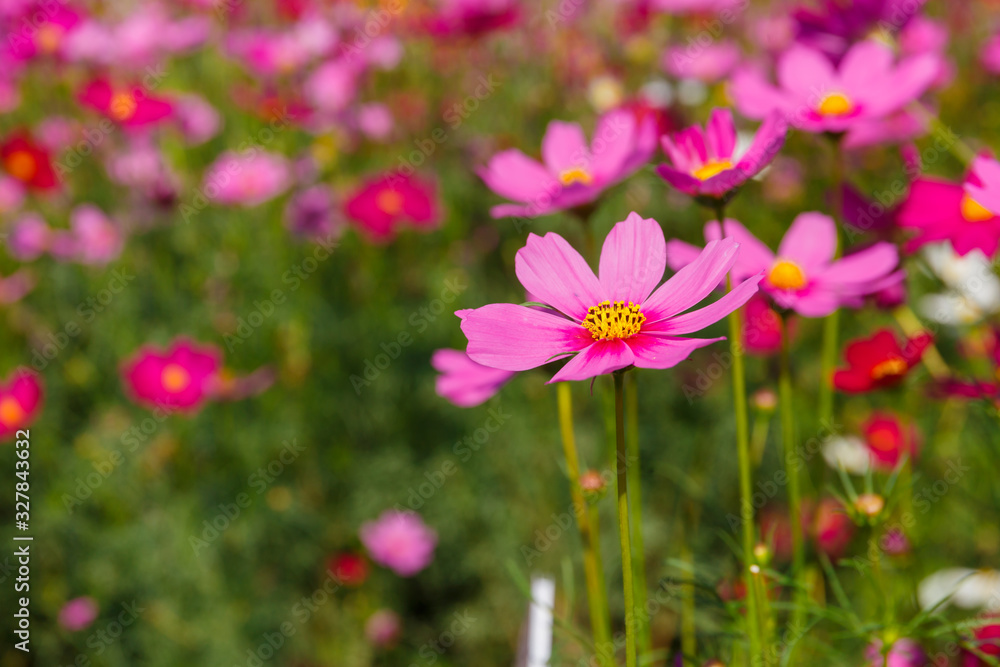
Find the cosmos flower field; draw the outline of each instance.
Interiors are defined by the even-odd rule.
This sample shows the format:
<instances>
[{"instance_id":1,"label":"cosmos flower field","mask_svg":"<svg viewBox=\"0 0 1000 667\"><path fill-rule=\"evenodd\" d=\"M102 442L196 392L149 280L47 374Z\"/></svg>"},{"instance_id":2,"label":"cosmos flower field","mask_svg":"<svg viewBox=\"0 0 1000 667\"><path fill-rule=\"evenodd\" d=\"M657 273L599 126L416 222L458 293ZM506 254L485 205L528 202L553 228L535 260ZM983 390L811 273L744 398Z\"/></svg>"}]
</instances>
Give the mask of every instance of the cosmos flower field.
<instances>
[{"instance_id":1,"label":"cosmos flower field","mask_svg":"<svg viewBox=\"0 0 1000 667\"><path fill-rule=\"evenodd\" d=\"M1000 664L1000 281L1000 2L914 0L162 0L158 1L0 0L0 597L3 667L453 667L463 666L571 667L976 667Z\"/></svg>"}]
</instances>

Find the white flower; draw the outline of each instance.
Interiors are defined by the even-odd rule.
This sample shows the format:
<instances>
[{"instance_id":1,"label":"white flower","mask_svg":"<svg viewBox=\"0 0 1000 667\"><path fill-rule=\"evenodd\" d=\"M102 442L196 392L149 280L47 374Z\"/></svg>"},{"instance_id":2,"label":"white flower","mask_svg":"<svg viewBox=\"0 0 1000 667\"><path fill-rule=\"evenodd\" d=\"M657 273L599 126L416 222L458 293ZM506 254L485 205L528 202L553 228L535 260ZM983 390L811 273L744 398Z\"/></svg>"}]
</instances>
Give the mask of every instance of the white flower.
<instances>
[{"instance_id":1,"label":"white flower","mask_svg":"<svg viewBox=\"0 0 1000 667\"><path fill-rule=\"evenodd\" d=\"M1000 572L993 570L976 570L965 568L947 568L936 572L925 578L918 586L918 598L922 609L929 609L945 600L937 609L942 609L950 604L963 609L972 609L985 608L991 610L1000 609Z\"/></svg>"},{"instance_id":2,"label":"white flower","mask_svg":"<svg viewBox=\"0 0 1000 667\"><path fill-rule=\"evenodd\" d=\"M977 323L992 314L1000 312L1000 281L994 273L992 264L980 250L976 249L960 258L948 242L926 246L923 251L925 259L932 270L949 289L944 293L926 295L920 300L919 309L927 318L943 324L953 325Z\"/></svg>"},{"instance_id":3,"label":"white flower","mask_svg":"<svg viewBox=\"0 0 1000 667\"><path fill-rule=\"evenodd\" d=\"M854 474L865 474L869 469L871 456L868 448L860 438L849 436L845 437L835 437L830 439L824 444L822 454L824 459L832 468L837 469L843 468L846 472Z\"/></svg>"}]
</instances>

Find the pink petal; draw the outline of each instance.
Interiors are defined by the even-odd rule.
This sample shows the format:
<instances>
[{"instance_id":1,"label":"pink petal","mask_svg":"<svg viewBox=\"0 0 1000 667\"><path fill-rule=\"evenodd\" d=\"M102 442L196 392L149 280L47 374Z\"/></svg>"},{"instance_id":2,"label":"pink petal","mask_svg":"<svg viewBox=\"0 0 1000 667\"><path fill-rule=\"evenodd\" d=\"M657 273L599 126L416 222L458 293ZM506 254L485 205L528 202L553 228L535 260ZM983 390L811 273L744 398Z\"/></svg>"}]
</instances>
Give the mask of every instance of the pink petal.
<instances>
[{"instance_id":1,"label":"pink petal","mask_svg":"<svg viewBox=\"0 0 1000 667\"><path fill-rule=\"evenodd\" d=\"M668 266L675 272L694 261L701 252L701 248L679 240L673 239L666 243L666 261Z\"/></svg>"},{"instance_id":2,"label":"pink petal","mask_svg":"<svg viewBox=\"0 0 1000 667\"><path fill-rule=\"evenodd\" d=\"M542 144L542 157L546 166L552 173L557 174L570 168L585 166L589 160L589 152L585 136L582 129L578 124L560 121L552 121L548 126Z\"/></svg>"},{"instance_id":3,"label":"pink petal","mask_svg":"<svg viewBox=\"0 0 1000 667\"><path fill-rule=\"evenodd\" d=\"M742 280L771 267L775 260L775 254L762 242L753 235L738 221L731 219L726 219L724 223L725 237L735 239L739 244L739 252L736 262L733 267L733 280ZM718 224L713 222L706 225L705 231L706 241L718 238Z\"/></svg>"},{"instance_id":4,"label":"pink petal","mask_svg":"<svg viewBox=\"0 0 1000 667\"><path fill-rule=\"evenodd\" d=\"M851 96L859 90L867 90L874 84L882 84L886 76L891 73L894 58L892 49L883 43L873 40L868 40L859 43L852 47L845 55L839 67L838 76L839 82L844 92Z\"/></svg>"},{"instance_id":5,"label":"pink petal","mask_svg":"<svg viewBox=\"0 0 1000 667\"><path fill-rule=\"evenodd\" d=\"M725 339L724 337L708 339L693 339L666 337L640 334L626 340L634 355L634 365L639 368L658 369L670 368L687 359L694 350Z\"/></svg>"},{"instance_id":6,"label":"pink petal","mask_svg":"<svg viewBox=\"0 0 1000 667\"><path fill-rule=\"evenodd\" d=\"M711 113L706 128L705 134L709 158L717 160L727 160L731 158L736 144L736 132L731 111L727 108L714 108Z\"/></svg>"},{"instance_id":7,"label":"pink petal","mask_svg":"<svg viewBox=\"0 0 1000 667\"><path fill-rule=\"evenodd\" d=\"M542 237L530 233L525 246L515 256L515 269L517 277L528 292L536 295L545 303L567 315L581 321L586 317L589 308L609 298L591 269L575 249L559 235L551 232Z\"/></svg>"},{"instance_id":8,"label":"pink petal","mask_svg":"<svg viewBox=\"0 0 1000 667\"><path fill-rule=\"evenodd\" d=\"M479 170L479 175L492 191L504 197L521 202L530 202L546 190L548 183L554 184L556 179L538 162L530 158L517 149L509 149L493 156L486 168Z\"/></svg>"},{"instance_id":9,"label":"pink petal","mask_svg":"<svg viewBox=\"0 0 1000 667\"><path fill-rule=\"evenodd\" d=\"M972 182L967 182L964 186L964 190L972 198L995 214L1000 213L1000 163L988 156L979 155L974 159L971 168L972 173L976 176L983 185L979 186Z\"/></svg>"},{"instance_id":10,"label":"pink petal","mask_svg":"<svg viewBox=\"0 0 1000 667\"><path fill-rule=\"evenodd\" d=\"M659 176L676 189L686 194L693 196L699 194L701 187L701 181L690 174L682 172L667 164L662 164L656 167L656 171Z\"/></svg>"},{"instance_id":11,"label":"pink petal","mask_svg":"<svg viewBox=\"0 0 1000 667\"><path fill-rule=\"evenodd\" d=\"M661 227L654 219L644 219L633 211L626 220L615 225L605 240L600 257L599 280L604 292L613 301L640 304L646 299L663 277L666 264L666 244Z\"/></svg>"},{"instance_id":12,"label":"pink petal","mask_svg":"<svg viewBox=\"0 0 1000 667\"><path fill-rule=\"evenodd\" d=\"M643 328L643 331L659 331L672 334L685 334L699 331L719 321L745 304L758 290L758 284L763 278L763 271L741 283L717 301L703 308L680 315Z\"/></svg>"},{"instance_id":13,"label":"pink petal","mask_svg":"<svg viewBox=\"0 0 1000 667\"><path fill-rule=\"evenodd\" d=\"M773 86L758 70L747 67L736 70L732 76L729 88L729 93L740 112L749 118L762 119L775 110L785 109L789 104L787 95Z\"/></svg>"},{"instance_id":14,"label":"pink petal","mask_svg":"<svg viewBox=\"0 0 1000 667\"><path fill-rule=\"evenodd\" d=\"M657 289L642 305L641 310L651 324L683 311L698 303L717 287L722 278L734 264L740 246L734 239L727 239L709 242L695 261L684 267Z\"/></svg>"},{"instance_id":15,"label":"pink petal","mask_svg":"<svg viewBox=\"0 0 1000 667\"><path fill-rule=\"evenodd\" d=\"M635 359L631 349L621 338L603 341L593 341L591 345L570 359L567 363L549 382L584 380L631 366Z\"/></svg>"},{"instance_id":16,"label":"pink petal","mask_svg":"<svg viewBox=\"0 0 1000 667\"><path fill-rule=\"evenodd\" d=\"M885 242L881 242L850 255L834 262L821 272L813 277L816 281L830 285L853 286L862 285L881 278L892 272L899 263L898 251L894 245Z\"/></svg>"},{"instance_id":17,"label":"pink petal","mask_svg":"<svg viewBox=\"0 0 1000 667\"><path fill-rule=\"evenodd\" d=\"M822 53L802 45L796 44L789 48L781 57L778 63L777 72L778 81L781 87L802 97L808 99L816 96L817 92L829 91L834 81L834 71L831 63Z\"/></svg>"},{"instance_id":18,"label":"pink petal","mask_svg":"<svg viewBox=\"0 0 1000 667\"><path fill-rule=\"evenodd\" d=\"M597 182L614 182L624 176L623 169L627 160L635 148L638 129L635 115L631 111L620 109L605 113L598 122L591 144L591 173Z\"/></svg>"},{"instance_id":19,"label":"pink petal","mask_svg":"<svg viewBox=\"0 0 1000 667\"><path fill-rule=\"evenodd\" d=\"M823 266L831 260L836 252L837 241L836 222L828 216L814 212L806 212L798 215L785 235L778 249L778 256L796 262L808 273L809 268Z\"/></svg>"},{"instance_id":20,"label":"pink petal","mask_svg":"<svg viewBox=\"0 0 1000 667\"><path fill-rule=\"evenodd\" d=\"M864 106L865 115L884 115L897 110L918 98L932 83L940 70L941 64L939 56L932 54L923 54L908 58L900 63L885 85L874 90L866 92L865 96L859 96L859 102Z\"/></svg>"},{"instance_id":21,"label":"pink petal","mask_svg":"<svg viewBox=\"0 0 1000 667\"><path fill-rule=\"evenodd\" d=\"M783 114L775 110L767 116L757 131L750 147L736 165L736 169L748 179L756 175L771 162L784 145L787 133L788 124Z\"/></svg>"},{"instance_id":22,"label":"pink petal","mask_svg":"<svg viewBox=\"0 0 1000 667\"><path fill-rule=\"evenodd\" d=\"M469 341L466 354L475 362L493 368L512 371L523 371L543 365L558 355L579 350L593 343L593 338L587 330L577 324L553 314L513 304L491 304L466 313L461 323L461 327Z\"/></svg>"}]
</instances>

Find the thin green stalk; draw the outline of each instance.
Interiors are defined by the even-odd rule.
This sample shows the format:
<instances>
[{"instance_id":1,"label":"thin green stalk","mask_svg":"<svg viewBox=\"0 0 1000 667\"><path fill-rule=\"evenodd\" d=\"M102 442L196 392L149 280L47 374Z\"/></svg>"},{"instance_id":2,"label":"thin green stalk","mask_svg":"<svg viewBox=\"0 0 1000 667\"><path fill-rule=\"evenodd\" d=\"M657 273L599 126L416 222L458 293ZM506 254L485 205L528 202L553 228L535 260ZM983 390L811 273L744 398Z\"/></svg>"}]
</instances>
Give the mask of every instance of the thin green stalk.
<instances>
[{"instance_id":1,"label":"thin green stalk","mask_svg":"<svg viewBox=\"0 0 1000 667\"><path fill-rule=\"evenodd\" d=\"M617 475L616 483L617 491L617 506L622 559L623 587L625 605L626 667L637 667L635 624L636 619L632 571L631 536L628 495L627 452L624 434L623 388L624 380L622 371L613 372L615 392Z\"/></svg>"},{"instance_id":2,"label":"thin green stalk","mask_svg":"<svg viewBox=\"0 0 1000 667\"><path fill-rule=\"evenodd\" d=\"M748 569L754 562L753 549L755 538L755 528L752 498L752 479L749 440L749 423L742 339L742 329L739 311L735 310L728 317L730 350L733 361L732 375L737 447L740 482L740 514L742 525L743 564L746 585L748 606L747 619L751 656L758 656L762 648L758 620L756 592L751 583ZM724 224L724 206L720 204L715 212L721 228ZM727 292L732 291L732 277L727 274L726 282Z\"/></svg>"},{"instance_id":3,"label":"thin green stalk","mask_svg":"<svg viewBox=\"0 0 1000 667\"><path fill-rule=\"evenodd\" d=\"M604 652L605 647L612 646L611 639L610 619L600 549L598 525L588 507L580 483L580 470L573 426L571 386L564 382L557 384L558 409L561 436L566 462L574 510L583 545L583 560L591 625L600 665L609 667L613 665L612 656Z\"/></svg>"},{"instance_id":4,"label":"thin green stalk","mask_svg":"<svg viewBox=\"0 0 1000 667\"><path fill-rule=\"evenodd\" d=\"M683 583L681 589L682 601L681 626L681 648L683 664L685 667L694 666L694 657L697 651L697 642L695 616L696 609L695 598L695 588L693 583ZM682 539L681 550L681 559L688 567L689 576L693 579L695 575L693 554L686 539Z\"/></svg>"},{"instance_id":5,"label":"thin green stalk","mask_svg":"<svg viewBox=\"0 0 1000 667\"><path fill-rule=\"evenodd\" d=\"M789 517L791 528L793 553L792 576L795 583L795 602L793 616L793 626L796 630L802 627L805 589L804 573L805 551L801 515L801 501L798 469L800 461L796 447L793 400L790 363L790 346L786 316L780 317L781 335L781 344L779 390L782 432L783 456L788 487Z\"/></svg>"},{"instance_id":6,"label":"thin green stalk","mask_svg":"<svg viewBox=\"0 0 1000 667\"><path fill-rule=\"evenodd\" d=\"M641 656L652 651L649 618L646 612L648 593L645 560L644 540L642 528L642 504L640 458L639 446L637 384L636 375L632 374L629 383L630 391L625 394L625 408L631 428L626 435L627 452L629 457L627 468L631 517L632 555L633 576L635 584L635 606L638 611L636 619L638 652Z\"/></svg>"}]
</instances>

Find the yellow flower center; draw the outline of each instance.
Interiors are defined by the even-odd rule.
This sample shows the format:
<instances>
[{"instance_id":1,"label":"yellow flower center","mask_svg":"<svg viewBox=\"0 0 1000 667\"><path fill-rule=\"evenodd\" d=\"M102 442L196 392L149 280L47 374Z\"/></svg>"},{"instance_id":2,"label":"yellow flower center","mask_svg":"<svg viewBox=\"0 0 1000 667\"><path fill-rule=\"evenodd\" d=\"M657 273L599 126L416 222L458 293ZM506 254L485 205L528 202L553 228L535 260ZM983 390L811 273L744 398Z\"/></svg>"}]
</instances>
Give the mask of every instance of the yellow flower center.
<instances>
[{"instance_id":1,"label":"yellow flower center","mask_svg":"<svg viewBox=\"0 0 1000 667\"><path fill-rule=\"evenodd\" d=\"M995 215L970 196L964 193L961 203L961 216L968 222L980 222L992 219Z\"/></svg>"},{"instance_id":2,"label":"yellow flower center","mask_svg":"<svg viewBox=\"0 0 1000 667\"><path fill-rule=\"evenodd\" d=\"M161 376L161 380L164 387L168 392L175 393L181 392L189 386L191 381L190 375L184 368L177 364L171 363L164 367Z\"/></svg>"},{"instance_id":3,"label":"yellow flower center","mask_svg":"<svg viewBox=\"0 0 1000 667\"><path fill-rule=\"evenodd\" d=\"M0 423L9 428L16 428L22 423L26 415L26 413L16 399L11 396L5 396L0 401Z\"/></svg>"},{"instance_id":4,"label":"yellow flower center","mask_svg":"<svg viewBox=\"0 0 1000 667\"><path fill-rule=\"evenodd\" d=\"M729 160L723 160L719 161L711 161L706 163L702 166L692 172L693 176L703 181L708 179L725 171L732 169L733 165Z\"/></svg>"},{"instance_id":5,"label":"yellow flower center","mask_svg":"<svg viewBox=\"0 0 1000 667\"><path fill-rule=\"evenodd\" d=\"M136 99L131 93L124 92L114 94L109 105L109 115L115 120L121 122L130 119L134 114L138 105Z\"/></svg>"},{"instance_id":6,"label":"yellow flower center","mask_svg":"<svg viewBox=\"0 0 1000 667\"><path fill-rule=\"evenodd\" d=\"M821 101L817 108L818 113L825 116L843 116L851 113L854 109L854 105L848 97L841 93L835 92L826 95Z\"/></svg>"},{"instance_id":7,"label":"yellow flower center","mask_svg":"<svg viewBox=\"0 0 1000 667\"><path fill-rule=\"evenodd\" d=\"M608 340L628 338L637 334L646 318L639 310L639 306L629 302L627 307L623 301L618 301L613 304L609 301L605 301L588 309L588 313L582 324L585 328L589 330L595 340Z\"/></svg>"},{"instance_id":8,"label":"yellow flower center","mask_svg":"<svg viewBox=\"0 0 1000 667\"><path fill-rule=\"evenodd\" d=\"M35 43L38 50L42 53L51 54L57 51L60 45L64 31L62 27L51 23L47 23L38 29L35 39Z\"/></svg>"},{"instance_id":9,"label":"yellow flower center","mask_svg":"<svg viewBox=\"0 0 1000 667\"><path fill-rule=\"evenodd\" d=\"M588 171L581 167L574 167L561 172L559 177L561 183L565 186L569 186L575 183L580 183L584 185L589 185L593 182L593 177Z\"/></svg>"},{"instance_id":10,"label":"yellow flower center","mask_svg":"<svg viewBox=\"0 0 1000 667\"><path fill-rule=\"evenodd\" d=\"M804 273L801 268L795 263L788 260L778 260L771 269L768 275L768 280L772 286L778 289L802 289L806 284L806 278Z\"/></svg>"},{"instance_id":11,"label":"yellow flower center","mask_svg":"<svg viewBox=\"0 0 1000 667\"><path fill-rule=\"evenodd\" d=\"M22 181L29 181L35 176L37 169L36 159L27 151L23 150L16 150L9 154L4 160L4 165L7 171L15 178Z\"/></svg>"},{"instance_id":12,"label":"yellow flower center","mask_svg":"<svg viewBox=\"0 0 1000 667\"><path fill-rule=\"evenodd\" d=\"M903 376L908 369L907 363L901 357L892 357L875 365L871 370L871 377L875 380L880 380L886 378Z\"/></svg>"},{"instance_id":13,"label":"yellow flower center","mask_svg":"<svg viewBox=\"0 0 1000 667\"><path fill-rule=\"evenodd\" d=\"M393 190L383 190L376 196L376 205L380 210L389 215L398 215L402 210L404 200L401 194Z\"/></svg>"}]
</instances>

